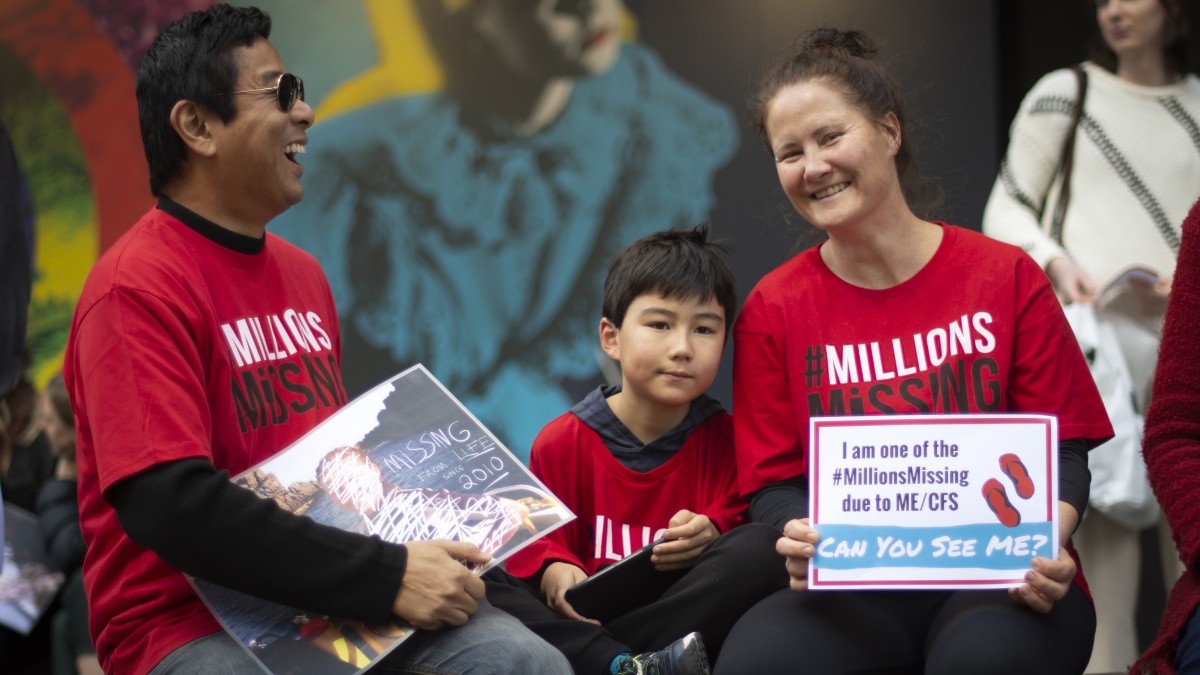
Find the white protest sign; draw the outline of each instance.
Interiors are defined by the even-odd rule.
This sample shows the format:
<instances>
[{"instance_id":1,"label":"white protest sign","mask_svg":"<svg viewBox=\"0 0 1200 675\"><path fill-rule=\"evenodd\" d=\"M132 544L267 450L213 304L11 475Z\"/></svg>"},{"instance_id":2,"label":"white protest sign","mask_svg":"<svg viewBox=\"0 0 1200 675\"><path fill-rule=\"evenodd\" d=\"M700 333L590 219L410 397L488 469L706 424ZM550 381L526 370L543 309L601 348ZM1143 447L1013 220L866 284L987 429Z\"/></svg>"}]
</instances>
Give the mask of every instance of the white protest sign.
<instances>
[{"instance_id":1,"label":"white protest sign","mask_svg":"<svg viewBox=\"0 0 1200 675\"><path fill-rule=\"evenodd\" d=\"M1005 588L1021 585L1034 557L1056 558L1058 549L1058 419L1045 415L1002 414L998 415L955 415L816 417L810 419L810 521L821 537L809 569L810 589L954 589Z\"/></svg>"}]
</instances>

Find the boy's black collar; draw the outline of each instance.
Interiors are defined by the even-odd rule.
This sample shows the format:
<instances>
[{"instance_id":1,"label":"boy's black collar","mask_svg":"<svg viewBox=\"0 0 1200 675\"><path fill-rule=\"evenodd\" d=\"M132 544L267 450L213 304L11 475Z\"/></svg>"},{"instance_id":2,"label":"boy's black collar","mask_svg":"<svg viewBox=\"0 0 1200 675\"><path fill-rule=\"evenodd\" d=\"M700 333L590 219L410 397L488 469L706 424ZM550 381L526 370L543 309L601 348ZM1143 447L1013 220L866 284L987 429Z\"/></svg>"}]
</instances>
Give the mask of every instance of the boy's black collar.
<instances>
[{"instance_id":1,"label":"boy's black collar","mask_svg":"<svg viewBox=\"0 0 1200 675\"><path fill-rule=\"evenodd\" d=\"M682 448L691 432L711 417L725 410L718 401L706 394L702 394L691 402L688 414L675 428L647 444L643 444L618 418L607 403L606 399L620 391L621 385L600 385L569 410L582 422L598 434L606 446L622 464L639 472L648 471L664 463Z\"/></svg>"},{"instance_id":2,"label":"boy's black collar","mask_svg":"<svg viewBox=\"0 0 1200 675\"><path fill-rule=\"evenodd\" d=\"M256 238L240 234L222 227L172 200L165 196L160 196L158 200L158 208L180 221L201 235L219 245L236 252L251 255L260 253L265 247L265 238Z\"/></svg>"}]
</instances>

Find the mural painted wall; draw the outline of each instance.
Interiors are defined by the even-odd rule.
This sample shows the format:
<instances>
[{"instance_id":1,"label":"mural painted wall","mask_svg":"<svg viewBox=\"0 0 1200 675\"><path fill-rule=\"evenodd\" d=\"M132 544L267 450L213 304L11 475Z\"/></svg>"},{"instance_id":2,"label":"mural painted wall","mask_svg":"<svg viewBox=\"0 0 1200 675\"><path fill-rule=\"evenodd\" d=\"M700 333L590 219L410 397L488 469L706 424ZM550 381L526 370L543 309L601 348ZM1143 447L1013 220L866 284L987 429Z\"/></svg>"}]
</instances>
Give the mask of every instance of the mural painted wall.
<instances>
[{"instance_id":1,"label":"mural painted wall","mask_svg":"<svg viewBox=\"0 0 1200 675\"><path fill-rule=\"evenodd\" d=\"M132 72L113 38L102 31L87 8L70 0L4 0L0 5L0 115L10 132L33 216L35 264L28 341L33 352L35 377L41 385L59 366L74 303L103 237L110 242L151 203L146 188L146 171L137 129Z\"/></svg>"},{"instance_id":2,"label":"mural painted wall","mask_svg":"<svg viewBox=\"0 0 1200 675\"><path fill-rule=\"evenodd\" d=\"M882 41L902 82L913 94L913 116L935 122L934 144L921 164L946 182L955 221L975 227L995 171L990 3L912 0L899 9L886 0L576 0L364 0L264 0L256 3L274 18L273 41L288 69L302 76L317 118L306 157L306 199L270 226L318 256L330 277L344 325L343 370L350 393L361 391L415 362L423 362L520 456L539 428L599 383L619 376L596 347L601 285L607 260L618 248L649 232L709 220L717 236L728 239L742 295L767 271L785 259L803 225L791 223L768 156L745 131L743 105L756 72L807 28L828 25L862 28ZM39 381L58 368L73 301L94 258L152 204L136 121L133 70L159 27L204 1L0 0L0 116L11 130L33 203L37 255L31 330ZM727 365L715 386L717 397L729 401Z\"/></svg>"},{"instance_id":3,"label":"mural painted wall","mask_svg":"<svg viewBox=\"0 0 1200 675\"><path fill-rule=\"evenodd\" d=\"M366 3L381 58L375 67L350 79L319 104L306 160L306 199L279 219L273 230L316 254L326 269L342 314L346 354L345 373L391 371L420 360L516 447L526 446L544 423L568 408L579 394L567 383L599 381L603 357L596 340L600 291L607 258L623 245L655 230L684 227L708 216L713 203L712 177L739 143L733 111L673 75L647 46L623 37L620 0L569 3L483 2L468 8L432 0L413 4L414 16L398 16L402 5L386 0ZM407 56L420 41L437 64L436 76L413 71ZM383 82L396 83L408 76L419 83L437 82L434 91L388 95ZM392 29L400 24L420 28L417 34Z\"/></svg>"}]
</instances>

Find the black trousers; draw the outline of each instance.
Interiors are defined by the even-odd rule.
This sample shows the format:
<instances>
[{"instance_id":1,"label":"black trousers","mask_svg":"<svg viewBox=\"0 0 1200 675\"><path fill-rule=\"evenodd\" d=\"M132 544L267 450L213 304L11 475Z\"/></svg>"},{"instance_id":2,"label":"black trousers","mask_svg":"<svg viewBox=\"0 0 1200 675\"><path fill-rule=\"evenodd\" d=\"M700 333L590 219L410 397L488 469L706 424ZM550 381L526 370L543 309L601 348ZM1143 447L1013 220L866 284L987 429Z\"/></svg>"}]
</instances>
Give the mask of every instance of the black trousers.
<instances>
[{"instance_id":1,"label":"black trousers","mask_svg":"<svg viewBox=\"0 0 1200 675\"><path fill-rule=\"evenodd\" d=\"M603 675L608 673L612 661L617 655L631 652L630 648L618 640L605 628L590 623L564 618L549 608L535 589L499 568L494 568L483 575L488 601L494 606L514 616L535 634L561 651L567 658L577 675Z\"/></svg>"},{"instance_id":2,"label":"black trousers","mask_svg":"<svg viewBox=\"0 0 1200 675\"><path fill-rule=\"evenodd\" d=\"M711 660L716 659L731 628L744 612L775 591L787 587L788 577L782 559L773 548L781 533L774 528L758 522L738 527L722 535L708 547L693 566L677 577L659 597L601 626L561 617L548 607L538 592L522 581L499 569L493 569L483 576L489 603L517 617L534 632L564 653L578 674L607 673L613 658L622 653L638 653L656 650L693 631L700 631Z\"/></svg>"},{"instance_id":3,"label":"black trousers","mask_svg":"<svg viewBox=\"0 0 1200 675\"><path fill-rule=\"evenodd\" d=\"M884 674L1072 674L1082 673L1090 656L1095 629L1095 610L1082 591L1073 583L1067 595L1044 616L1012 601L1004 590L976 591L778 591L746 613L731 632L714 672L718 675L735 675L743 673Z\"/></svg>"},{"instance_id":4,"label":"black trousers","mask_svg":"<svg viewBox=\"0 0 1200 675\"><path fill-rule=\"evenodd\" d=\"M763 598L787 586L789 577L784 566L784 559L775 550L775 544L782 534L773 527L760 523L750 523L733 529L721 536L708 547L693 566L658 598L607 623L606 628L637 651L656 650L693 631L700 631L711 660L716 659L729 632L741 616Z\"/></svg>"}]
</instances>

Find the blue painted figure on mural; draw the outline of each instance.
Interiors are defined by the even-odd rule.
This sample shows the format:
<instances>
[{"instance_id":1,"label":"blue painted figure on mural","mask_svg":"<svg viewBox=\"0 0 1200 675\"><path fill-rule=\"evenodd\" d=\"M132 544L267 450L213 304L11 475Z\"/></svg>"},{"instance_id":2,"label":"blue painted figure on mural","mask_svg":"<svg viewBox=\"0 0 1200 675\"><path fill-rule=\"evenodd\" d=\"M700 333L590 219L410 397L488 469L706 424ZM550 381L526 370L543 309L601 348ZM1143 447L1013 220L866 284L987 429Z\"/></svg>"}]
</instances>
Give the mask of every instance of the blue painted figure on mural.
<instances>
[{"instance_id":1,"label":"blue painted figure on mural","mask_svg":"<svg viewBox=\"0 0 1200 675\"><path fill-rule=\"evenodd\" d=\"M726 107L670 73L650 49L623 39L631 21L619 0L415 0L412 7L442 70L442 84L432 93L383 98L325 119L313 132L306 159L308 196L280 220L276 231L316 255L326 270L343 317L346 377L349 388L360 390L415 362L422 362L522 458L539 428L601 379L595 336L598 298L608 257L622 246L651 231L703 221L713 206L712 175L731 157L739 139L732 114ZM368 0L367 13L394 11Z\"/></svg>"}]
</instances>

